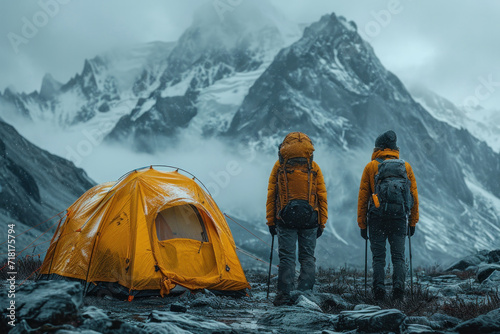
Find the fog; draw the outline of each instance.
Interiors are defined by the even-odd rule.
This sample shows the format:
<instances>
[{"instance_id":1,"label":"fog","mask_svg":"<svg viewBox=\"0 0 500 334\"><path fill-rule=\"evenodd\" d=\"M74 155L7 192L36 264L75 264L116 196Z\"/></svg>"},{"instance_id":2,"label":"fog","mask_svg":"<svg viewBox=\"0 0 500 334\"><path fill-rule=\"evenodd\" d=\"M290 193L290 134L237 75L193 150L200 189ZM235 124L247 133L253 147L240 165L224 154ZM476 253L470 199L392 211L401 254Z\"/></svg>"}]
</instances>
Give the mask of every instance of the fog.
<instances>
[{"instance_id":1,"label":"fog","mask_svg":"<svg viewBox=\"0 0 500 334\"><path fill-rule=\"evenodd\" d=\"M497 18L500 8L500 2L492 0L482 1L480 6L470 1L458 1L362 0L354 2L323 0L271 0L272 4L285 16L296 23L309 24L318 20L323 15L334 12L356 22L360 34L370 42L386 67L397 74L407 85L419 84L438 92L458 104L463 104L468 97L475 95L479 86L484 88L480 104L496 109L500 101L500 92L496 83L500 81L500 68L497 61L499 52L498 35L500 31L500 22ZM20 91L29 92L39 88L44 73L51 73L58 80L64 82L81 70L84 59L93 57L114 47L153 41L175 41L191 23L193 14L201 4L209 4L214 8L217 1L188 0L184 1L166 0L151 0L139 2L129 0L89 1L57 1L61 3L43 26L15 50L8 37L0 39L0 91L12 85ZM50 0L35 1L0 1L0 35L7 37L9 33L22 34L24 19L31 20L41 9L40 3L54 3ZM495 84L483 86L490 76ZM229 2L240 5L243 0ZM226 15L233 13L229 8Z\"/></svg>"}]
</instances>

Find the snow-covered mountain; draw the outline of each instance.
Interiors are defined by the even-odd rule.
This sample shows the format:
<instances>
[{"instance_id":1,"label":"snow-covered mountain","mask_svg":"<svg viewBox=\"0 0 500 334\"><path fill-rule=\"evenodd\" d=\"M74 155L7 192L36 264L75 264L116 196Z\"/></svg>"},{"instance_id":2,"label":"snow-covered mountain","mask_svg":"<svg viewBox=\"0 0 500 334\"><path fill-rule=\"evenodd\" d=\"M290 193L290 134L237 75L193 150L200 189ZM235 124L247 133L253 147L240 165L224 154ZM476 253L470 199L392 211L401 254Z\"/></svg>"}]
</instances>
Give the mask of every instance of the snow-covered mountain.
<instances>
[{"instance_id":1,"label":"snow-covered mountain","mask_svg":"<svg viewBox=\"0 0 500 334\"><path fill-rule=\"evenodd\" d=\"M222 20L208 3L197 12L191 25L182 35L166 60L167 66L161 76L161 85L146 99L141 99L130 115L123 116L106 139L110 141L129 142L139 150L153 151L174 136L181 129L189 126L189 133L213 134L223 132L228 128L233 116L253 82L264 72L280 49L301 37L298 25L289 22L264 1L244 2Z\"/></svg>"},{"instance_id":2,"label":"snow-covered mountain","mask_svg":"<svg viewBox=\"0 0 500 334\"><path fill-rule=\"evenodd\" d=\"M0 97L0 103L15 105L17 113L3 113L4 120L17 123L16 116L23 116L37 123L44 122L57 125L62 128L67 128L80 123L87 123L92 120L91 124L97 124L111 117L112 125L125 113L130 112L130 108L123 110L122 106L125 102L129 105L134 105L143 94L147 94L145 86L149 87L159 85L159 74L164 68L163 60L169 53L173 47L172 43L155 42L143 45L114 50L85 61L82 72L76 75L64 84L58 82L49 73L43 78L40 90L27 94L16 94L7 89Z\"/></svg>"},{"instance_id":3,"label":"snow-covered mountain","mask_svg":"<svg viewBox=\"0 0 500 334\"><path fill-rule=\"evenodd\" d=\"M411 92L415 100L418 102L438 120L445 122L458 129L463 128L467 130L473 135L479 139L487 143L495 152L500 153L500 112L496 110L487 110L481 107L474 108L470 107L461 107L457 106L448 100L429 90L422 87L411 87Z\"/></svg>"},{"instance_id":4,"label":"snow-covered mountain","mask_svg":"<svg viewBox=\"0 0 500 334\"><path fill-rule=\"evenodd\" d=\"M95 184L83 170L75 167L73 163L42 150L25 139L11 126L0 119L0 220L2 227L2 240L7 240L6 234L7 230L5 224L16 224L15 232L19 234L31 227L39 224L56 214L64 210L83 193ZM55 219L32 230L27 234L16 238L16 246L19 251L28 244L38 235L59 219ZM50 239L52 233L48 233L42 241Z\"/></svg>"},{"instance_id":5,"label":"snow-covered mountain","mask_svg":"<svg viewBox=\"0 0 500 334\"><path fill-rule=\"evenodd\" d=\"M7 89L0 97L0 104L7 105L2 115L10 124L23 124L27 118L38 124L44 123L49 128L56 126L55 132L73 133L87 129L97 131L109 142L125 143L139 151L153 151L172 138L183 128L189 127L189 132L204 134L220 133L227 130L233 116L253 83L265 70L279 50L300 38L301 32L299 25L288 21L265 0L259 0L240 4L221 18L210 2L201 7L195 15L192 24L176 42L168 43L158 42L113 50L85 61L82 72L64 84L58 83L49 73L44 77L40 90L27 94L18 94Z\"/></svg>"},{"instance_id":6,"label":"snow-covered mountain","mask_svg":"<svg viewBox=\"0 0 500 334\"><path fill-rule=\"evenodd\" d=\"M318 259L322 265L331 265L333 261L357 262L364 254L356 223L356 203L360 177L364 166L369 161L376 136L389 128L398 132L401 157L412 163L417 179L421 201L421 219L414 242L414 258L432 262L436 259L456 258L479 249L494 249L500 233L500 155L479 139L498 141L498 133L493 131L482 137L467 126L458 125L455 111L444 102L425 104L420 98L416 101L396 76L384 68L369 44L360 37L355 24L333 14L327 15L305 29L302 38L297 24L290 23L263 1L245 1L221 19L210 5L202 9L182 36L174 43L153 43L107 53L86 61L82 72L63 85L48 75L43 80L41 91L28 94L16 93L9 89L0 95L0 115L20 129L28 118L37 126L57 129L42 133L43 137L65 138L63 134L82 133L83 140L76 141L75 147L82 143L91 145L90 152L103 140L119 146L152 153L162 147L180 146L174 139L178 136L193 137L194 141L209 140L218 151L207 153L208 159L225 159L225 151L245 152L238 163L242 170L229 181L255 189L238 188L242 206L249 205L249 198L265 197L266 178L256 179L270 172L277 145L287 132L296 130L308 133L316 144L315 158L323 169L329 192L330 218L326 233L319 241ZM236 206L233 211L256 229L265 231L263 205L252 209L253 215L243 215ZM64 140L54 140L43 147L63 156L66 149ZM191 152L188 142L179 147L192 154L192 168L203 168L207 161ZM96 129L100 135L89 139L88 132ZM219 179L219 189L229 192L228 188ZM35 137L35 131L25 131L26 138ZM211 178L218 170L206 172ZM178 156L169 156L169 160L178 161ZM235 236L245 242L245 234ZM470 112L456 110L470 117Z\"/></svg>"},{"instance_id":7,"label":"snow-covered mountain","mask_svg":"<svg viewBox=\"0 0 500 334\"><path fill-rule=\"evenodd\" d=\"M327 228L334 236L327 246L343 258L353 254L352 247L363 247L355 221L357 194L362 169L369 161L376 136L387 129L394 129L399 135L398 143L401 148L401 157L411 163L415 172L421 198L421 222L414 243L419 258L431 261L439 255L440 260L477 249L493 247L497 242L500 231L500 155L465 130L456 128L437 119L413 99L398 78L384 68L369 45L358 34L354 24L332 14L326 16L306 29L302 39L280 52L266 71L252 86L235 116L226 135L248 145L275 150L278 142L290 131L306 131L321 148L321 154L331 157L321 157L319 151L315 158L326 162L322 167L329 186L330 224Z\"/></svg>"}]
</instances>

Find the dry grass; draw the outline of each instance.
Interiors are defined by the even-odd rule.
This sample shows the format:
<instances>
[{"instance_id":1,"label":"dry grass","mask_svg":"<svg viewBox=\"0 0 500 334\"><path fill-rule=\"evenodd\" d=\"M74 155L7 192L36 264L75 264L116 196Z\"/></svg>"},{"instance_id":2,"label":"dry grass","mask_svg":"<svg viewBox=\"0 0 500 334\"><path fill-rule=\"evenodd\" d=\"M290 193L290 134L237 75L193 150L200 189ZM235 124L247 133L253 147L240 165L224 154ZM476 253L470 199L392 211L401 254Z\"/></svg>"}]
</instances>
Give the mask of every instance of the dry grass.
<instances>
[{"instance_id":1,"label":"dry grass","mask_svg":"<svg viewBox=\"0 0 500 334\"><path fill-rule=\"evenodd\" d=\"M319 268L317 275L317 282L322 284L319 289L320 292L326 292L341 295L351 292L353 286L356 286L355 282L361 278L359 277L364 277L364 274L357 270L347 268L347 265L337 270L332 268L327 269Z\"/></svg>"},{"instance_id":2,"label":"dry grass","mask_svg":"<svg viewBox=\"0 0 500 334\"><path fill-rule=\"evenodd\" d=\"M326 283L320 287L319 291L341 295L345 300L353 305L360 304L366 304L377 305L384 309L396 308L408 315L419 316L430 315L436 312L439 308L437 296L429 291L426 287L418 283L414 283L413 296L408 288L406 292L406 297L403 301L399 300L392 300L389 296L382 302L375 300L371 290L371 277L368 277L367 288L365 292L364 277L364 272L353 269L348 269L344 267L339 270L327 269L329 270L320 269L318 272L318 282ZM330 313L336 313L340 311L336 305L324 305L324 311Z\"/></svg>"},{"instance_id":3,"label":"dry grass","mask_svg":"<svg viewBox=\"0 0 500 334\"><path fill-rule=\"evenodd\" d=\"M252 269L245 271L245 275L248 281L252 283L267 283L268 278L268 274L265 272L261 270L250 270ZM275 275L270 276L274 278Z\"/></svg>"},{"instance_id":4,"label":"dry grass","mask_svg":"<svg viewBox=\"0 0 500 334\"><path fill-rule=\"evenodd\" d=\"M431 277L437 277L445 275L454 275L458 277L459 279L464 280L474 278L476 278L476 274L475 271L471 270L459 271L445 271L438 265L432 265L434 266L422 267L418 267L415 271L416 275L425 275Z\"/></svg>"},{"instance_id":5,"label":"dry grass","mask_svg":"<svg viewBox=\"0 0 500 334\"><path fill-rule=\"evenodd\" d=\"M495 293L491 293L483 297L476 296L474 300L469 299L459 296L452 298L444 302L443 306L441 307L441 311L446 314L463 320L468 320L476 317L480 315L485 314L493 310L500 308L500 295L498 291Z\"/></svg>"},{"instance_id":6,"label":"dry grass","mask_svg":"<svg viewBox=\"0 0 500 334\"><path fill-rule=\"evenodd\" d=\"M472 289L463 289L469 298L463 295L439 299L437 295L429 290L425 285L421 284L420 280L423 276L434 277L445 275L454 275L468 286L476 274L470 271L454 272L444 272L437 267L419 268L413 286L413 295L407 286L404 300L392 300L389 295L383 302L376 301L371 291L371 277L368 277L368 285L366 294L364 284L364 271L342 268L338 270L332 269L318 269L318 282L323 283L318 291L337 294L353 305L362 304L378 305L383 309L395 308L400 310L408 316L430 316L435 313L440 312L463 320L467 320L500 308L500 292L488 293L476 291ZM328 313L337 313L343 311L336 305L322 305L323 310Z\"/></svg>"},{"instance_id":7,"label":"dry grass","mask_svg":"<svg viewBox=\"0 0 500 334\"><path fill-rule=\"evenodd\" d=\"M42 261L39 255L35 256L27 255L24 257L19 257L14 260L15 272L17 272L16 277L16 281L20 282L28 278L32 280L36 278L37 273L35 272L42 266ZM0 279L3 280L7 279L9 277L8 272L13 271L8 269L7 263L7 259L5 259L0 262L1 264L0 268L4 267L0 272Z\"/></svg>"}]
</instances>

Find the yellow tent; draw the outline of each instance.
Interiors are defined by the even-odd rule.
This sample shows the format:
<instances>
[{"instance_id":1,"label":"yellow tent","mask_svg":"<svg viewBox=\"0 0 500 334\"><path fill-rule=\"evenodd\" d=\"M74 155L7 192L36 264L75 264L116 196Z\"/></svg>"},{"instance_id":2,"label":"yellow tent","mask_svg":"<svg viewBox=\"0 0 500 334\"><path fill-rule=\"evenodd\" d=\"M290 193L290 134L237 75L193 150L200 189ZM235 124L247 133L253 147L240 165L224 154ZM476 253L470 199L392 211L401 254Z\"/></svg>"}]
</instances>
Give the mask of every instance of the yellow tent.
<instances>
[{"instance_id":1,"label":"yellow tent","mask_svg":"<svg viewBox=\"0 0 500 334\"><path fill-rule=\"evenodd\" d=\"M41 274L54 274L84 280L88 282L116 282L129 289L129 294L134 295L137 290L160 290L161 295L169 294L171 289L178 285L190 289L205 289L235 291L250 288L235 251L235 244L230 230L221 212L212 198L192 179L177 172L164 172L149 168L131 172L122 180L98 185L89 190L67 209L67 215L63 218L54 235L41 269Z\"/></svg>"}]
</instances>

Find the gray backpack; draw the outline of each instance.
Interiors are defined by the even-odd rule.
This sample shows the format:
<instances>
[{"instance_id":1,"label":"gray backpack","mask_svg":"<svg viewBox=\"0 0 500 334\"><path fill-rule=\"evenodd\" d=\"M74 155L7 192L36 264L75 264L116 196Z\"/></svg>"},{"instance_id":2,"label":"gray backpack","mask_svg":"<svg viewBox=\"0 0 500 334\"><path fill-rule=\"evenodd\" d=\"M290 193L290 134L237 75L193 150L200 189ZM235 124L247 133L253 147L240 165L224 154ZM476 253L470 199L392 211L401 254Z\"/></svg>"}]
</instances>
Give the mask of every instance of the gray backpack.
<instances>
[{"instance_id":1,"label":"gray backpack","mask_svg":"<svg viewBox=\"0 0 500 334\"><path fill-rule=\"evenodd\" d=\"M408 215L413 205L413 199L410 191L411 183L408 178L404 159L386 159L388 160L377 159L379 162L378 169L378 173L375 177L375 193L377 196L380 204L377 209L372 203L370 211L377 216L391 218L402 218Z\"/></svg>"}]
</instances>

